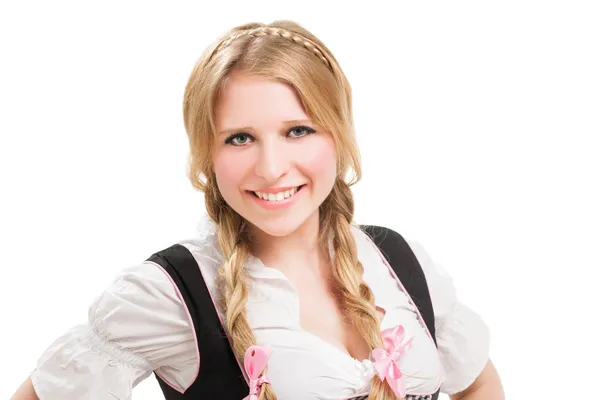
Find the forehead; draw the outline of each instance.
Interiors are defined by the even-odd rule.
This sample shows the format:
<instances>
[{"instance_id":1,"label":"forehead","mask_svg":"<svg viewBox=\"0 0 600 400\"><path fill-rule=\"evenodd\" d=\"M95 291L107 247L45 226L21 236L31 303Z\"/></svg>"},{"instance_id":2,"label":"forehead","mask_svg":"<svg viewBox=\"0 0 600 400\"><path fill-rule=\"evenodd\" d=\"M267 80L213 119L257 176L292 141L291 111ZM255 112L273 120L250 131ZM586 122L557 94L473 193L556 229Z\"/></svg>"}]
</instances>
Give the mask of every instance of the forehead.
<instances>
[{"instance_id":1,"label":"forehead","mask_svg":"<svg viewBox=\"0 0 600 400\"><path fill-rule=\"evenodd\" d=\"M281 121L309 119L296 93L292 87L285 83L251 75L234 72L229 77L221 93L215 109L215 123L218 130L231 129L248 126L259 130L279 127Z\"/></svg>"}]
</instances>

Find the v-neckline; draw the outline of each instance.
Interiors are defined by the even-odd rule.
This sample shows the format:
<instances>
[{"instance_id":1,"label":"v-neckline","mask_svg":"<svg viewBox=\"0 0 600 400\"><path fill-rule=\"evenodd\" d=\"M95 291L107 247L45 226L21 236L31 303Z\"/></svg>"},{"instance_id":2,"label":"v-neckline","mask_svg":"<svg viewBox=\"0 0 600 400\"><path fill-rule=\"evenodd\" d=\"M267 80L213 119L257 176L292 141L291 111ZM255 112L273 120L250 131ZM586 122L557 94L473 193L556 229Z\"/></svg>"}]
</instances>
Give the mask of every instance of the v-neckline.
<instances>
[{"instance_id":1,"label":"v-neckline","mask_svg":"<svg viewBox=\"0 0 600 400\"><path fill-rule=\"evenodd\" d=\"M297 328L303 335L320 344L331 349L343 357L351 360L356 363L361 364L365 361L369 361L369 357L362 360L353 356L348 350L344 351L333 343L306 329L301 325L299 318L299 310L298 308ZM384 321L388 313L385 311L383 316L379 322L379 327L380 331ZM375 306L382 309L384 307Z\"/></svg>"},{"instance_id":2,"label":"v-neckline","mask_svg":"<svg viewBox=\"0 0 600 400\"><path fill-rule=\"evenodd\" d=\"M342 345L346 351L344 351L335 344L308 330L302 326L300 318L301 314L300 307L300 299L298 291L286 275L281 271L276 268L265 265L260 258L252 255L249 265L249 270L253 271L253 275L258 275L262 278L266 278L279 279L285 282L293 291L295 306L295 317L293 322L297 330L305 336L322 345L331 349L342 356L355 362L361 364L365 361L369 360L369 358L361 360L351 355L345 346ZM384 322L389 313L383 305L375 304L375 307L383 310L383 315L379 321L379 330L382 331L382 326L385 326ZM271 274L278 275L269 277L261 274L261 270Z\"/></svg>"}]
</instances>

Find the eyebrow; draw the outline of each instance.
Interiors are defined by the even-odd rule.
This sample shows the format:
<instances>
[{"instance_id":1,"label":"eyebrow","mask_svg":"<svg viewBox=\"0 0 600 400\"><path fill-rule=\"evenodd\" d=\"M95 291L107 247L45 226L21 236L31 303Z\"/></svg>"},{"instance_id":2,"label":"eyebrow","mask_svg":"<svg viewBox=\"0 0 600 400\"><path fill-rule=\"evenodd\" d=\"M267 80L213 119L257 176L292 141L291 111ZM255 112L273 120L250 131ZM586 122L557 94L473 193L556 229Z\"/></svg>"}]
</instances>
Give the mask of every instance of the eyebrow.
<instances>
[{"instance_id":1,"label":"eyebrow","mask_svg":"<svg viewBox=\"0 0 600 400\"><path fill-rule=\"evenodd\" d=\"M246 127L234 128L230 128L223 130L221 130L218 134L219 136L227 134L232 134L238 132L253 131L255 130L251 127L247 126ZM313 121L309 119L300 119L298 120L290 120L282 121L282 125L287 126L298 124L313 124Z\"/></svg>"}]
</instances>

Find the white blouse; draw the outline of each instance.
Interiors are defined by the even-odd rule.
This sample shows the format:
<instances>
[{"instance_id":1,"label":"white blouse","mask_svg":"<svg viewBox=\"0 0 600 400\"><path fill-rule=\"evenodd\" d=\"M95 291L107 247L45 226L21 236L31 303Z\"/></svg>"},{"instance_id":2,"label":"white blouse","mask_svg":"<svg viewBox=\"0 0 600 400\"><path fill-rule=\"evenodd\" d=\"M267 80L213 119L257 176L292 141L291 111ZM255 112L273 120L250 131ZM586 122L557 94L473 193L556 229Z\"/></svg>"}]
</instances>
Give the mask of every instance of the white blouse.
<instances>
[{"instance_id":1,"label":"white blouse","mask_svg":"<svg viewBox=\"0 0 600 400\"><path fill-rule=\"evenodd\" d=\"M108 288L90 306L88 324L74 327L56 340L41 357L31 377L35 390L41 400L125 400L131 398L132 389L154 371L174 388L183 393L196 379L201 361L191 320L180 294L168 275L160 266L149 261L123 270ZM381 330L402 324L408 338L413 338L413 345L398 363L406 379L407 394L422 395L434 392L439 388L444 393L452 394L466 389L481 372L488 359L489 331L479 316L457 300L452 280L440 266L434 263L418 243L409 242L428 280L435 316L437 348L414 305L376 247L359 228L353 227L359 258L364 268L364 279L374 293L376 305L387 311L381 323ZM329 343L301 328L298 295L288 279L279 270L265 266L258 258L251 257L246 266L252 279L247 306L247 318L258 344L267 344L272 350L268 372L273 388L280 399L293 400L347 398L368 392L373 369L369 363L358 360ZM178 242L191 251L198 264L213 298L217 298L216 287L217 271L223 261L211 222L202 221L195 238Z\"/></svg>"}]
</instances>

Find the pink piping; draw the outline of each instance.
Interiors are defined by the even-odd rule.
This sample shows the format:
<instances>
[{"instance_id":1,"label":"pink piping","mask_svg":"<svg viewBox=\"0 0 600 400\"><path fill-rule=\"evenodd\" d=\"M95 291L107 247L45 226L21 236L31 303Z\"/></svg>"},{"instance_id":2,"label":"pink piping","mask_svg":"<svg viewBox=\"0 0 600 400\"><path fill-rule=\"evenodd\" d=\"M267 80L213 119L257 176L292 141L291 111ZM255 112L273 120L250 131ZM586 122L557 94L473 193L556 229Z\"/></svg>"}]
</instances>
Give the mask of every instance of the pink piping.
<instances>
[{"instance_id":1,"label":"pink piping","mask_svg":"<svg viewBox=\"0 0 600 400\"><path fill-rule=\"evenodd\" d=\"M380 250L368 236L364 235L367 240L375 249L384 263L407 297L409 301L415 309L420 323L426 332L431 341L435 346L435 343L430 333L418 308L398 277ZM183 304L195 337L196 339L196 334L192 318L185 302L177 286L171 277L163 267L156 263L151 261L145 261L158 267L167 277L172 284L176 292L178 297ZM209 288L208 292L221 324L231 347L231 339L229 334L225 328L222 317L218 311L214 297ZM435 393L441 386L443 369L440 367L440 379L436 388L432 393L412 393L409 395L429 395ZM195 340L196 353L198 362L196 372L192 384L198 376L200 365L200 358L197 340ZM162 376L156 371L154 372L172 388L182 394L187 390L187 387L182 391L177 388L170 382ZM249 384L248 378L240 362L236 357L237 362L247 383ZM347 397L341 400L351 399L357 396L369 395L369 391ZM204 277L201 268L199 268L201 274L204 280Z\"/></svg>"},{"instance_id":2,"label":"pink piping","mask_svg":"<svg viewBox=\"0 0 600 400\"><path fill-rule=\"evenodd\" d=\"M375 249L379 255L381 259L388 268L390 272L395 279L406 296L415 309L418 317L419 321L426 332L431 341L435 346L435 343L419 310L411 297L408 293L400 280L394 271L389 264L387 260L383 255L380 250L366 233L364 236ZM430 395L438 391L437 390L441 387L443 371L443 369L440 365L440 378L438 384L436 388L433 392L429 393L411 393L409 395L422 396ZM370 393L368 392L357 394L344 399L351 399L352 397L366 395Z\"/></svg>"},{"instance_id":3,"label":"pink piping","mask_svg":"<svg viewBox=\"0 0 600 400\"><path fill-rule=\"evenodd\" d=\"M235 355L235 353L231 345L232 341L229 333L226 328L221 315L218 310L216 303L211 291L207 284L207 288L218 317L224 332L225 332L230 347L234 353L234 358L235 358L247 384L250 385L249 378L247 377L245 367L244 369L239 359ZM199 269L201 274L204 280L204 276L200 267Z\"/></svg>"},{"instance_id":4,"label":"pink piping","mask_svg":"<svg viewBox=\"0 0 600 400\"><path fill-rule=\"evenodd\" d=\"M199 372L200 366L200 357L198 345L196 337L196 333L193 321L190 314L189 310L184 300L178 287L171 277L169 273L161 266L153 261L146 261L146 263L155 265L157 267L164 273L169 280L173 286L179 299L183 305L185 309L189 322L194 334L194 341L196 352L197 361L197 365L194 377L191 382L192 383L196 380ZM181 390L179 389L160 374L156 371L154 371L162 380L175 390L183 394L189 387L189 386Z\"/></svg>"},{"instance_id":5,"label":"pink piping","mask_svg":"<svg viewBox=\"0 0 600 400\"><path fill-rule=\"evenodd\" d=\"M194 334L194 338L196 339L196 334L193 322L186 304L177 286L168 273L164 268L152 261L147 261L147 263L152 263L162 270L171 282L180 300L184 306ZM231 346L231 338L228 331L226 329L221 315L218 310L215 300L207 284L208 292L224 332L225 332L230 348L234 349ZM196 353L198 362L196 372L192 381L192 383L195 381L198 375L200 367L200 355L197 340L195 340ZM237 357L235 357L239 367L243 374L244 378L249 386L249 381L244 369ZM155 371L159 377L164 380L167 384L182 394L188 388L185 388L183 392L179 390L172 384L161 376ZM203 279L206 282L202 269L198 266Z\"/></svg>"}]
</instances>

